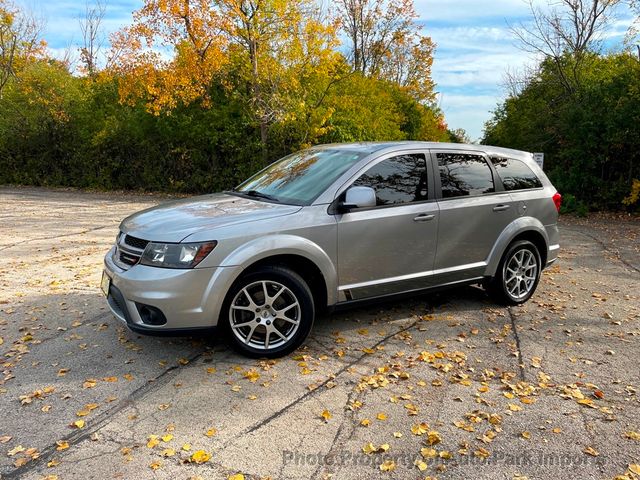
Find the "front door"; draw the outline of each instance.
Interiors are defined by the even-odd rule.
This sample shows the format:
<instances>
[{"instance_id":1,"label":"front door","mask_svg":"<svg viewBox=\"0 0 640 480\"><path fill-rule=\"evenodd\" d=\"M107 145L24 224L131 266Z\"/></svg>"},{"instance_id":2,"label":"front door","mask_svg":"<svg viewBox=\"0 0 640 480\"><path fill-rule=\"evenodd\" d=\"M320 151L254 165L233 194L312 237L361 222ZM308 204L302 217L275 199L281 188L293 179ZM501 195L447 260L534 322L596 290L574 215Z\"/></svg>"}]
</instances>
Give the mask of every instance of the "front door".
<instances>
[{"instance_id":1,"label":"front door","mask_svg":"<svg viewBox=\"0 0 640 480\"><path fill-rule=\"evenodd\" d=\"M367 166L366 170L358 176L351 186L370 186L376 191L377 207L354 209L347 213L337 216L339 288L342 300L352 300L413 290L427 286L431 275L435 256L439 216L438 205L435 199L433 178L428 173L426 153L407 152L390 156Z\"/></svg>"}]
</instances>

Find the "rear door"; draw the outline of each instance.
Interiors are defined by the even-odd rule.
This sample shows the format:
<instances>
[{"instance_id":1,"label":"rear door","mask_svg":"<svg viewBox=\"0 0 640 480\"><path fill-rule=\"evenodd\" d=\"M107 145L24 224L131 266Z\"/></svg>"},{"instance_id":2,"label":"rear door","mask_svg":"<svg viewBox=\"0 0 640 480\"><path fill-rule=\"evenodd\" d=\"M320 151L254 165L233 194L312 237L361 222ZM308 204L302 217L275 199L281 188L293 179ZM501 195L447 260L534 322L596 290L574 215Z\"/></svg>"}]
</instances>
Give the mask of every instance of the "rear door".
<instances>
[{"instance_id":1,"label":"rear door","mask_svg":"<svg viewBox=\"0 0 640 480\"><path fill-rule=\"evenodd\" d=\"M348 186L368 186L376 191L377 207L354 209L347 213L336 216L338 236L338 271L341 296L344 301L388 294L422 288L427 285L432 275L437 240L438 208L435 198L433 176L428 172L427 151L411 151L392 154L372 162Z\"/></svg>"},{"instance_id":2,"label":"rear door","mask_svg":"<svg viewBox=\"0 0 640 480\"><path fill-rule=\"evenodd\" d=\"M504 191L501 182L485 153L453 150L431 150L431 157L436 173L436 193L438 197L440 216L437 251L434 270L439 284L481 277L484 272L489 254L504 228L517 217L517 209L509 193Z\"/></svg>"}]
</instances>

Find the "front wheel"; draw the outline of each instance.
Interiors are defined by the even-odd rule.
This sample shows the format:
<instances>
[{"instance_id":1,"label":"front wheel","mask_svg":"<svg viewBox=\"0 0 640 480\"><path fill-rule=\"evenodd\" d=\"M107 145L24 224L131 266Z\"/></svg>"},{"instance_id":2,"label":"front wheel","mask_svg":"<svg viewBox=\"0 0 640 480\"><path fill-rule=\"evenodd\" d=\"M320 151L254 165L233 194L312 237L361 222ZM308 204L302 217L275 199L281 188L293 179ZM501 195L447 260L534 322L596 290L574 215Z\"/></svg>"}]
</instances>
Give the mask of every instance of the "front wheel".
<instances>
[{"instance_id":1,"label":"front wheel","mask_svg":"<svg viewBox=\"0 0 640 480\"><path fill-rule=\"evenodd\" d=\"M511 305L517 305L526 302L534 293L538 284L542 270L540 254L536 246L531 241L521 240L511 244L503 256L499 265L495 276L489 281L487 289L491 297L500 303Z\"/></svg>"},{"instance_id":2,"label":"front wheel","mask_svg":"<svg viewBox=\"0 0 640 480\"><path fill-rule=\"evenodd\" d=\"M268 266L242 276L234 285L227 296L221 318L228 332L228 336L233 347L242 354L254 357L274 358L288 354L300 346L309 334L314 320L314 305L312 293L303 279L296 273L286 268L277 266Z\"/></svg>"}]
</instances>

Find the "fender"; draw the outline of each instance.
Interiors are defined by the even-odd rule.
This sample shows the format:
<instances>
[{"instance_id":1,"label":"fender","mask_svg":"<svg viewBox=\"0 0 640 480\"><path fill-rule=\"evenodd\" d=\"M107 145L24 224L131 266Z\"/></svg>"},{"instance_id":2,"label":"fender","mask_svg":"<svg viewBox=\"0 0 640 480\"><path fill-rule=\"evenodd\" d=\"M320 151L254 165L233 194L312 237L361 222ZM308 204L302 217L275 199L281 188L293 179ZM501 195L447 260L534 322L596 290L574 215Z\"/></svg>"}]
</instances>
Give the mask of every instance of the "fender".
<instances>
[{"instance_id":1,"label":"fender","mask_svg":"<svg viewBox=\"0 0 640 480\"><path fill-rule=\"evenodd\" d=\"M533 217L519 217L508 225L501 233L488 256L486 269L484 275L487 276L494 276L497 270L498 266L503 254L507 247L518 234L529 231L535 231L541 234L545 241L545 245L549 246L549 239L545 227L540 221Z\"/></svg>"},{"instance_id":2,"label":"fender","mask_svg":"<svg viewBox=\"0 0 640 480\"><path fill-rule=\"evenodd\" d=\"M257 238L239 247L228 255L221 263L220 267L236 266L236 274L233 281L237 279L244 270L256 262L269 257L286 254L301 256L314 263L320 270L324 278L327 289L327 303L331 305L337 303L337 273L334 263L321 247L308 239L294 235L282 234L275 234Z\"/></svg>"}]
</instances>

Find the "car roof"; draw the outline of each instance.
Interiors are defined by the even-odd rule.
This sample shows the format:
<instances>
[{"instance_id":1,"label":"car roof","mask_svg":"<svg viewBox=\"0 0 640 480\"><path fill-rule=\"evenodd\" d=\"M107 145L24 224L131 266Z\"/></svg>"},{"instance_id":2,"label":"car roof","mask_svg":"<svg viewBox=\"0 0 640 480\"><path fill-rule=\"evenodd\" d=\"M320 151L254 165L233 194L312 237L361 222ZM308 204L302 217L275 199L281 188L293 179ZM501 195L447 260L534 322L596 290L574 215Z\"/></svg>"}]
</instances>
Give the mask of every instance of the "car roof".
<instances>
[{"instance_id":1,"label":"car roof","mask_svg":"<svg viewBox=\"0 0 640 480\"><path fill-rule=\"evenodd\" d=\"M385 150L391 152L396 149L401 148L449 149L481 152L485 152L489 155L500 155L515 158L531 158L531 153L523 151L494 146L473 144L451 143L412 141L392 141L388 142L366 142L340 143L317 145L313 149L333 149L357 151L370 154L381 152Z\"/></svg>"}]
</instances>

